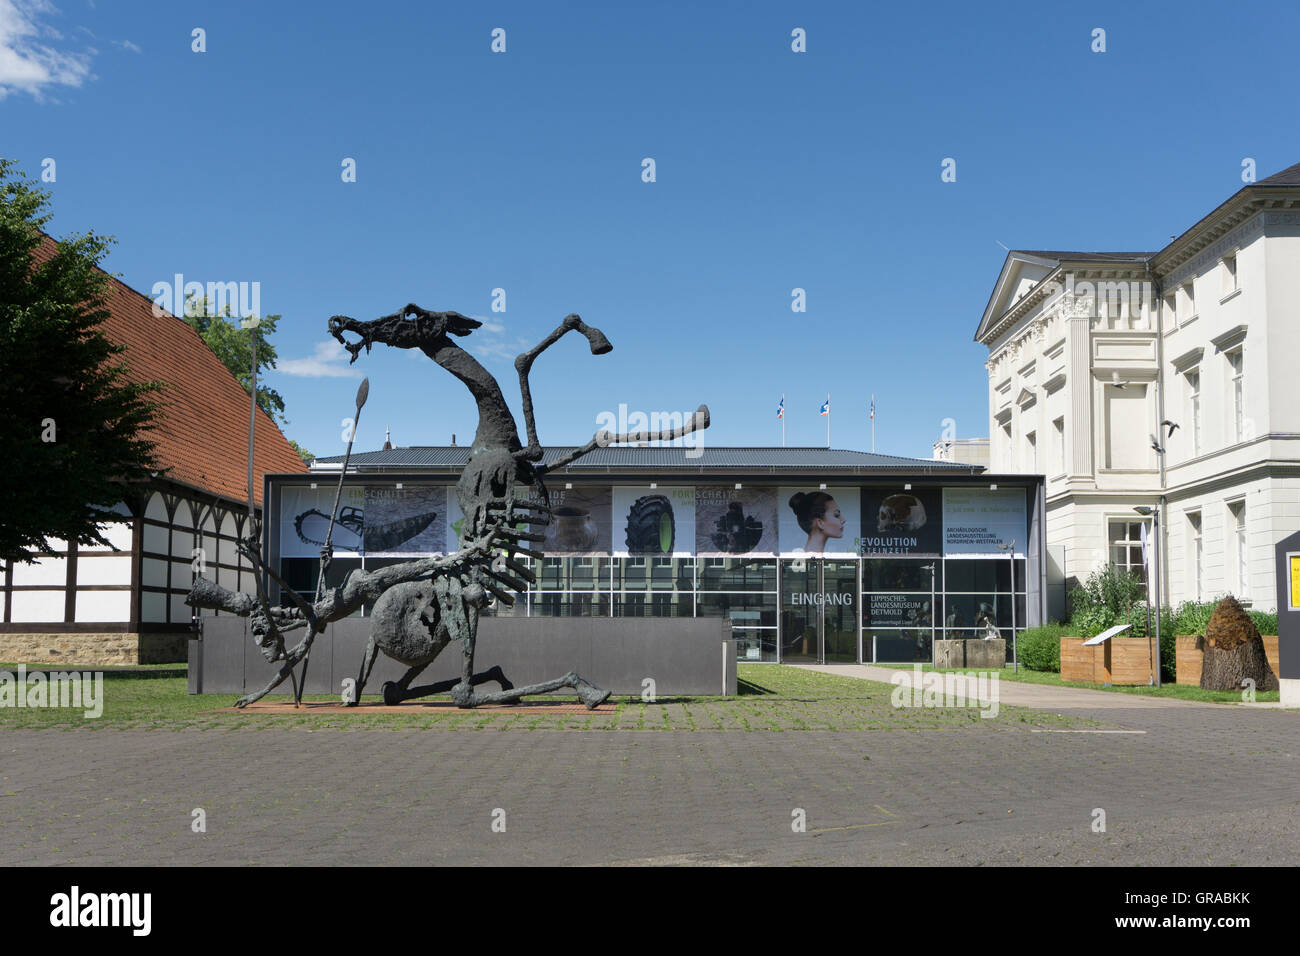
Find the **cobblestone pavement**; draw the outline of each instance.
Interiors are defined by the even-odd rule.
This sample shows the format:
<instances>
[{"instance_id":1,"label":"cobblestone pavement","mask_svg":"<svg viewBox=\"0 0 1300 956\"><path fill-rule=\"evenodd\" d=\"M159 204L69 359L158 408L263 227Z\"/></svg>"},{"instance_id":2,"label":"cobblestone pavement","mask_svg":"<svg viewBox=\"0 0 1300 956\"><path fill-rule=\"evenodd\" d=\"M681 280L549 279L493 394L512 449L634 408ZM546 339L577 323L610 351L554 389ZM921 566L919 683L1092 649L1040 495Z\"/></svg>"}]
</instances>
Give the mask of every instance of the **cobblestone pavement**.
<instances>
[{"instance_id":1,"label":"cobblestone pavement","mask_svg":"<svg viewBox=\"0 0 1300 956\"><path fill-rule=\"evenodd\" d=\"M777 864L1300 864L1300 714L1210 706L1067 711L1102 723L1079 721L1057 730L1027 725L985 731L979 722L947 730L657 733L263 729L58 731L13 729L0 733L0 864ZM190 829L194 809L206 811L206 834ZM807 833L792 832L794 810L806 812ZM1091 831L1096 808L1106 811L1106 832ZM491 828L497 810L504 811L505 833Z\"/></svg>"}]
</instances>

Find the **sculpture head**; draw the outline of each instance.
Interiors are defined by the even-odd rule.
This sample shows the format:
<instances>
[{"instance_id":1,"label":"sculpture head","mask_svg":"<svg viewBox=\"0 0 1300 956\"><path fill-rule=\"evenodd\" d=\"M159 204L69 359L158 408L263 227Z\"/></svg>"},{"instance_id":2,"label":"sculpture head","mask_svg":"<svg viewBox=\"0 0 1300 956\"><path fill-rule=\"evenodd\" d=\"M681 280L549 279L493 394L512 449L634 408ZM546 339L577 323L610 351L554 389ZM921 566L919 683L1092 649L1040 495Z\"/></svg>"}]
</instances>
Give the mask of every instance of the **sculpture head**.
<instances>
[{"instance_id":1,"label":"sculpture head","mask_svg":"<svg viewBox=\"0 0 1300 956\"><path fill-rule=\"evenodd\" d=\"M431 346L437 348L440 343L450 344L447 335L466 336L481 326L481 322L456 312L434 312L422 309L412 303L396 313L372 321L360 321L347 316L335 315L328 320L328 331L352 356L351 361L355 362L363 347L368 351L375 340L395 347L416 348ZM352 332L360 337L358 341L350 343L344 338L344 332Z\"/></svg>"}]
</instances>

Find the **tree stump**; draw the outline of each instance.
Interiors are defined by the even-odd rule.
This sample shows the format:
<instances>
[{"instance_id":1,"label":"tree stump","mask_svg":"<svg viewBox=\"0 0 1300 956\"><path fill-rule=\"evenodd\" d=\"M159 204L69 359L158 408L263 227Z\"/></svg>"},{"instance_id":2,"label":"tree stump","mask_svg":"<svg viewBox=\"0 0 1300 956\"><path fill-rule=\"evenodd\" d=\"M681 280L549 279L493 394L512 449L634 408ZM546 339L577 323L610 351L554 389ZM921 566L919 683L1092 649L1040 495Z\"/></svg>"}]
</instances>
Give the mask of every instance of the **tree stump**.
<instances>
[{"instance_id":1,"label":"tree stump","mask_svg":"<svg viewBox=\"0 0 1300 956\"><path fill-rule=\"evenodd\" d=\"M1256 691L1278 690L1278 681L1269 664L1260 634L1251 619L1232 596L1227 596L1217 605L1206 628L1200 685L1202 689L1222 691L1241 691L1245 679L1253 680Z\"/></svg>"}]
</instances>

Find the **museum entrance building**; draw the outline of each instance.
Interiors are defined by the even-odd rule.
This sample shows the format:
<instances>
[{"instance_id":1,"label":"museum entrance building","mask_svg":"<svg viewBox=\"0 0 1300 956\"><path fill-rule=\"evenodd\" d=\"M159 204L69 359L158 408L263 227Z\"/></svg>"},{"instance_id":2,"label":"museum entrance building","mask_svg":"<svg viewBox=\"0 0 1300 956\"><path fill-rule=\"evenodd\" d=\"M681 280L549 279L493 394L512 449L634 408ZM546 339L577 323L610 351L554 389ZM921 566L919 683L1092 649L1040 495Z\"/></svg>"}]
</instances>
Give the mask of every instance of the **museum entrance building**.
<instances>
[{"instance_id":1,"label":"museum entrance building","mask_svg":"<svg viewBox=\"0 0 1300 956\"><path fill-rule=\"evenodd\" d=\"M553 515L539 559L528 559L537 581L513 607L494 606L489 614L535 617L636 617L650 630L660 618L714 616L730 622L739 660L756 662L845 663L930 661L934 640L1000 637L1043 623L1045 614L1044 484L1041 475L990 476L974 465L818 448L611 447L598 450L545 478ZM470 454L467 446L421 446L352 454L336 517L331 582L339 583L348 571L456 551L462 522L453 485ZM289 585L311 599L342 458L316 460L309 474L268 475L266 481L265 553ZM550 448L544 462L569 450Z\"/></svg>"}]
</instances>

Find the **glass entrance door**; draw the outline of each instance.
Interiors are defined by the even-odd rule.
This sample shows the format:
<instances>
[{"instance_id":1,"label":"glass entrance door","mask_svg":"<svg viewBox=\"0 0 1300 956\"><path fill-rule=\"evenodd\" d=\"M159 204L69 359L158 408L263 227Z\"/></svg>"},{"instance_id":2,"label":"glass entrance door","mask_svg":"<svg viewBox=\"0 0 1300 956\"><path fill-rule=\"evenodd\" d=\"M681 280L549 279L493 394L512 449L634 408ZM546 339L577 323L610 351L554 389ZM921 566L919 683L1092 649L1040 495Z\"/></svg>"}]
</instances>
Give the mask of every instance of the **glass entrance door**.
<instances>
[{"instance_id":1,"label":"glass entrance door","mask_svg":"<svg viewBox=\"0 0 1300 956\"><path fill-rule=\"evenodd\" d=\"M820 633L821 621L820 607L816 599L820 593L818 561L810 559L782 560L781 567L781 616L780 625L782 660L791 663L821 663Z\"/></svg>"},{"instance_id":2,"label":"glass entrance door","mask_svg":"<svg viewBox=\"0 0 1300 956\"><path fill-rule=\"evenodd\" d=\"M858 561L819 560L822 573L821 590L823 597L823 663L856 663L858 659Z\"/></svg>"},{"instance_id":3,"label":"glass entrance door","mask_svg":"<svg viewBox=\"0 0 1300 956\"><path fill-rule=\"evenodd\" d=\"M781 625L782 661L795 663L855 663L858 659L858 561L807 559L783 559L781 567Z\"/></svg>"}]
</instances>

